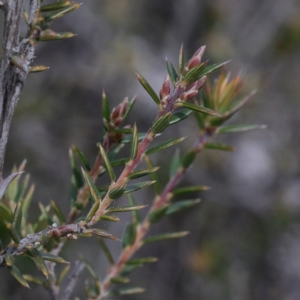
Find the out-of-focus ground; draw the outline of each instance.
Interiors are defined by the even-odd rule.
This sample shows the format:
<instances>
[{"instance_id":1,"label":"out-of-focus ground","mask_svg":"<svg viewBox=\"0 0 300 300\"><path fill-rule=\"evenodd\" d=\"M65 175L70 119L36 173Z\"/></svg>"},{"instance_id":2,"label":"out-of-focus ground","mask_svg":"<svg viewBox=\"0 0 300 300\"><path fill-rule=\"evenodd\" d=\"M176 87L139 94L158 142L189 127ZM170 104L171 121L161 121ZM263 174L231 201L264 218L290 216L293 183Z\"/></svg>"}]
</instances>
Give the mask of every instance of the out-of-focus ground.
<instances>
[{"instance_id":1,"label":"out-of-focus ground","mask_svg":"<svg viewBox=\"0 0 300 300\"><path fill-rule=\"evenodd\" d=\"M267 124L268 130L224 136L222 140L237 147L237 153L207 151L200 155L183 184L207 184L213 189L199 196L204 201L196 208L172 217L155 226L152 231L190 230L191 234L184 239L154 244L142 250L138 255L159 256L160 262L142 268L132 275L132 286L144 286L148 291L142 295L124 297L124 299L221 300L300 300L300 92L300 3L296 0L262 0L258 1L238 0L163 0L88 0L77 11L53 24L56 30L76 32L78 36L69 40L40 44L37 48L36 63L51 67L47 72L30 75L13 119L5 166L7 175L15 162L19 165L24 158L28 159L26 171L30 173L36 185L35 202L48 203L50 199L56 199L66 214L68 210L70 173L68 149L74 143L93 161L97 151L96 145L102 134L101 107L101 93L104 88L113 107L126 96L139 96L132 114L142 132L150 126L157 108L136 80L134 72L139 71L158 92L166 73L165 56L176 64L182 41L189 57L202 44L208 45L204 58L214 62L232 60L227 68L235 75L242 70L247 79L244 92L257 88L258 92L253 99L231 122ZM4 270L0 272L0 299L32 299L33 295L47 300L48 295L43 289L32 286L32 290L26 291ZM83 242L69 242L64 252L70 260L77 259L79 251L87 255L100 274L104 275L106 266L96 241L86 238ZM196 123L192 118L165 132L169 137L188 136L180 151L187 149L196 133ZM174 150L169 150L155 157L154 161L165 166ZM105 228L121 237L124 225L104 224ZM135 199L140 203L151 203L152 192L143 192ZM116 241L108 244L116 257L121 247ZM84 298L82 292L85 273L78 285L78 295ZM32 219L37 218L38 209L36 204L32 212ZM160 177L165 182L163 170Z\"/></svg>"}]
</instances>

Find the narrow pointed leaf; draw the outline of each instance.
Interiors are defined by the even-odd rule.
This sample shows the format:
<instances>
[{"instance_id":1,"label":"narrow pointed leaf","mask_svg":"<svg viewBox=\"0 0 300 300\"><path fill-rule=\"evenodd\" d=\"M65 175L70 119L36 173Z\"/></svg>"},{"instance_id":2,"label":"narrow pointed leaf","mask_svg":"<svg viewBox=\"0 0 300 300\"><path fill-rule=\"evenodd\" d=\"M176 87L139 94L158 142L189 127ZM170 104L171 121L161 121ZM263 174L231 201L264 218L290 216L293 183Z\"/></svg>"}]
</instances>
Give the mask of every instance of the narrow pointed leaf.
<instances>
[{"instance_id":1,"label":"narrow pointed leaf","mask_svg":"<svg viewBox=\"0 0 300 300\"><path fill-rule=\"evenodd\" d=\"M47 266L41 254L36 248L32 247L28 249L34 260L36 264L39 269L43 274L47 279L49 275L49 274Z\"/></svg>"},{"instance_id":2,"label":"narrow pointed leaf","mask_svg":"<svg viewBox=\"0 0 300 300\"><path fill-rule=\"evenodd\" d=\"M140 75L136 73L136 75L139 81L144 88L150 96L154 101L155 103L159 105L160 104L160 100L158 96L154 91L148 82Z\"/></svg>"},{"instance_id":3,"label":"narrow pointed leaf","mask_svg":"<svg viewBox=\"0 0 300 300\"><path fill-rule=\"evenodd\" d=\"M72 174L76 185L77 189L79 189L83 186L83 182L84 183L82 178L81 173L74 158L73 152L70 148L69 153L70 161L72 170Z\"/></svg>"},{"instance_id":4,"label":"narrow pointed leaf","mask_svg":"<svg viewBox=\"0 0 300 300\"><path fill-rule=\"evenodd\" d=\"M151 174L151 178L154 183L153 186L156 195L160 194L161 190L160 183L159 185L159 180L157 172L154 172ZM149 157L149 155L148 157L146 154L144 158L148 168L153 168L153 165Z\"/></svg>"},{"instance_id":5,"label":"narrow pointed leaf","mask_svg":"<svg viewBox=\"0 0 300 300\"><path fill-rule=\"evenodd\" d=\"M154 134L160 133L165 130L168 126L170 122L172 115L172 113L170 112L168 112L155 120L152 125L151 128Z\"/></svg>"},{"instance_id":6,"label":"narrow pointed leaf","mask_svg":"<svg viewBox=\"0 0 300 300\"><path fill-rule=\"evenodd\" d=\"M126 265L134 265L138 264L139 265L143 264L152 263L158 261L158 258L154 257L147 257L145 258L132 259L128 261L127 261Z\"/></svg>"},{"instance_id":7,"label":"narrow pointed leaf","mask_svg":"<svg viewBox=\"0 0 300 300\"><path fill-rule=\"evenodd\" d=\"M110 280L111 282L116 284L121 283L123 284L126 283L130 282L130 279L125 277L112 277Z\"/></svg>"},{"instance_id":8,"label":"narrow pointed leaf","mask_svg":"<svg viewBox=\"0 0 300 300\"><path fill-rule=\"evenodd\" d=\"M190 109L195 111L198 112L207 114L213 116L217 116L221 117L220 116L219 114L215 112L210 109L196 105L192 103L188 102L184 102L183 104L182 102L182 107L183 106Z\"/></svg>"},{"instance_id":9,"label":"narrow pointed leaf","mask_svg":"<svg viewBox=\"0 0 300 300\"><path fill-rule=\"evenodd\" d=\"M54 255L50 253L43 252L39 252L41 256L43 259L44 260L55 262L57 263L70 264L70 263L61 257L59 256Z\"/></svg>"},{"instance_id":10,"label":"narrow pointed leaf","mask_svg":"<svg viewBox=\"0 0 300 300\"><path fill-rule=\"evenodd\" d=\"M20 242L20 237L18 233L14 227L11 225L13 224L7 223L6 226L13 241L17 244L21 243Z\"/></svg>"},{"instance_id":11,"label":"narrow pointed leaf","mask_svg":"<svg viewBox=\"0 0 300 300\"><path fill-rule=\"evenodd\" d=\"M191 83L196 81L203 77L204 76L218 69L229 62L230 61L228 61L221 63L217 63L209 66L205 66L205 64L201 64L191 69L185 74L184 79L186 81Z\"/></svg>"},{"instance_id":12,"label":"narrow pointed leaf","mask_svg":"<svg viewBox=\"0 0 300 300\"><path fill-rule=\"evenodd\" d=\"M35 185L33 184L32 184L26 194L23 200L23 204L22 207L24 219L26 220L28 215L28 212L32 197L35 189Z\"/></svg>"},{"instance_id":13,"label":"narrow pointed leaf","mask_svg":"<svg viewBox=\"0 0 300 300\"><path fill-rule=\"evenodd\" d=\"M49 69L50 68L42 65L37 65L32 67L31 67L29 71L31 73L37 73L45 71Z\"/></svg>"},{"instance_id":14,"label":"narrow pointed leaf","mask_svg":"<svg viewBox=\"0 0 300 300\"><path fill-rule=\"evenodd\" d=\"M28 282L34 283L40 285L44 285L46 283L45 280L39 279L41 278L36 277L26 274L25 275L24 273L23 278Z\"/></svg>"},{"instance_id":15,"label":"narrow pointed leaf","mask_svg":"<svg viewBox=\"0 0 300 300\"><path fill-rule=\"evenodd\" d=\"M160 167L154 167L152 168L144 169L137 171L134 172L129 175L128 176L129 179L136 179L141 177L146 176L153 173L157 171Z\"/></svg>"},{"instance_id":16,"label":"narrow pointed leaf","mask_svg":"<svg viewBox=\"0 0 300 300\"><path fill-rule=\"evenodd\" d=\"M173 84L175 84L178 77L177 73L174 67L171 62L170 63L167 59L166 62L166 64L168 73Z\"/></svg>"},{"instance_id":17,"label":"narrow pointed leaf","mask_svg":"<svg viewBox=\"0 0 300 300\"><path fill-rule=\"evenodd\" d=\"M162 206L151 212L148 218L150 223L155 223L161 220L165 215L169 206L169 204L166 204Z\"/></svg>"},{"instance_id":18,"label":"narrow pointed leaf","mask_svg":"<svg viewBox=\"0 0 300 300\"><path fill-rule=\"evenodd\" d=\"M215 134L222 134L239 132L243 132L247 131L264 129L267 127L264 125L228 125L226 126L222 126L216 129Z\"/></svg>"},{"instance_id":19,"label":"narrow pointed leaf","mask_svg":"<svg viewBox=\"0 0 300 300\"><path fill-rule=\"evenodd\" d=\"M81 257L81 259L85 265L86 268L90 274L93 278L94 280L98 281L99 279L99 278L96 272L92 266L85 258Z\"/></svg>"},{"instance_id":20,"label":"narrow pointed leaf","mask_svg":"<svg viewBox=\"0 0 300 300\"><path fill-rule=\"evenodd\" d=\"M81 169L83 176L85 180L89 187L90 192L92 197L93 203L97 202L101 197L100 196L98 189L93 181L87 172L82 169Z\"/></svg>"},{"instance_id":21,"label":"narrow pointed leaf","mask_svg":"<svg viewBox=\"0 0 300 300\"><path fill-rule=\"evenodd\" d=\"M144 182L135 183L137 184L128 185L125 190L124 193L125 194L133 192L138 190L141 189L145 188L153 184L155 182L153 181L142 181Z\"/></svg>"},{"instance_id":22,"label":"narrow pointed leaf","mask_svg":"<svg viewBox=\"0 0 300 300\"><path fill-rule=\"evenodd\" d=\"M184 56L183 45L181 45L180 51L179 55L178 68L180 74L183 74L184 68Z\"/></svg>"},{"instance_id":23,"label":"narrow pointed leaf","mask_svg":"<svg viewBox=\"0 0 300 300\"><path fill-rule=\"evenodd\" d=\"M133 219L133 223L137 224L140 223L141 223L141 218L138 210L134 210L132 211ZM131 193L130 192L127 196L129 204L132 206L137 206L135 201Z\"/></svg>"},{"instance_id":24,"label":"narrow pointed leaf","mask_svg":"<svg viewBox=\"0 0 300 300\"><path fill-rule=\"evenodd\" d=\"M103 238L99 237L101 238L98 238L100 246L103 252L108 260L108 262L111 264L109 265L114 265L114 260L112 255L109 249L106 245L104 241L103 242Z\"/></svg>"},{"instance_id":25,"label":"narrow pointed leaf","mask_svg":"<svg viewBox=\"0 0 300 300\"><path fill-rule=\"evenodd\" d=\"M133 288L122 289L114 291L113 291L108 294L108 296L115 296L130 295L135 294L142 293L146 290L145 289L137 287Z\"/></svg>"},{"instance_id":26,"label":"narrow pointed leaf","mask_svg":"<svg viewBox=\"0 0 300 300\"><path fill-rule=\"evenodd\" d=\"M124 165L131 159L129 158L124 158L120 159L111 161L111 166L114 167Z\"/></svg>"},{"instance_id":27,"label":"narrow pointed leaf","mask_svg":"<svg viewBox=\"0 0 300 300\"><path fill-rule=\"evenodd\" d=\"M186 187L178 188L176 189L172 192L174 195L178 195L188 193L192 193L202 191L206 191L210 189L210 187L206 186L188 186Z\"/></svg>"},{"instance_id":28,"label":"narrow pointed leaf","mask_svg":"<svg viewBox=\"0 0 300 300\"><path fill-rule=\"evenodd\" d=\"M193 163L196 157L197 153L194 149L190 151L186 154L185 155L182 160L182 167L186 169Z\"/></svg>"},{"instance_id":29,"label":"narrow pointed leaf","mask_svg":"<svg viewBox=\"0 0 300 300\"><path fill-rule=\"evenodd\" d=\"M182 138L175 139L171 139L157 146L150 148L146 151L146 154L149 155L156 152L160 151L177 144L183 141L186 137L182 137Z\"/></svg>"},{"instance_id":30,"label":"narrow pointed leaf","mask_svg":"<svg viewBox=\"0 0 300 300\"><path fill-rule=\"evenodd\" d=\"M6 190L9 185L16 177L22 173L24 172L16 172L10 175L6 178L4 180L0 181L0 198L1 200Z\"/></svg>"},{"instance_id":31,"label":"narrow pointed leaf","mask_svg":"<svg viewBox=\"0 0 300 300\"><path fill-rule=\"evenodd\" d=\"M103 230L96 228L92 228L94 229L87 229L85 232L85 233L94 235L95 236L106 238L114 240L118 240L118 238L111 234Z\"/></svg>"},{"instance_id":32,"label":"narrow pointed leaf","mask_svg":"<svg viewBox=\"0 0 300 300\"><path fill-rule=\"evenodd\" d=\"M11 266L14 264L15 259L13 255L9 254L6 254L4 255L5 259L6 265L10 267Z\"/></svg>"},{"instance_id":33,"label":"narrow pointed leaf","mask_svg":"<svg viewBox=\"0 0 300 300\"><path fill-rule=\"evenodd\" d=\"M73 37L77 35L71 32L62 32L58 33L54 32L50 31L52 32L43 32L41 33L39 41L43 42L48 41L52 41L64 39L68 39Z\"/></svg>"},{"instance_id":34,"label":"narrow pointed leaf","mask_svg":"<svg viewBox=\"0 0 300 300\"><path fill-rule=\"evenodd\" d=\"M46 21L49 22L61 17L62 17L67 14L77 9L82 5L80 4L70 4L60 9L53 11L55 12L50 12L48 13L44 16Z\"/></svg>"},{"instance_id":35,"label":"narrow pointed leaf","mask_svg":"<svg viewBox=\"0 0 300 300\"><path fill-rule=\"evenodd\" d=\"M170 233L167 233L154 236L144 239L143 243L146 244L154 242L156 242L164 240L180 238L185 236L190 232L184 231L180 232Z\"/></svg>"},{"instance_id":36,"label":"narrow pointed leaf","mask_svg":"<svg viewBox=\"0 0 300 300\"><path fill-rule=\"evenodd\" d=\"M58 1L60 2L53 3L46 5L41 6L40 8L40 12L44 12L57 10L65 7L70 5L71 3L71 1Z\"/></svg>"},{"instance_id":37,"label":"narrow pointed leaf","mask_svg":"<svg viewBox=\"0 0 300 300\"><path fill-rule=\"evenodd\" d=\"M126 136L121 142L122 144L126 144L131 142L131 136ZM144 139L147 134L148 133L138 133L138 140L141 141Z\"/></svg>"},{"instance_id":38,"label":"narrow pointed leaf","mask_svg":"<svg viewBox=\"0 0 300 300\"><path fill-rule=\"evenodd\" d=\"M216 143L205 143L204 146L204 148L208 149L212 149L226 151L236 151L236 148L232 146L224 144Z\"/></svg>"},{"instance_id":39,"label":"narrow pointed leaf","mask_svg":"<svg viewBox=\"0 0 300 300\"><path fill-rule=\"evenodd\" d=\"M138 133L136 125L134 125L132 135L131 149L130 154L131 159L134 160L136 158L138 151L138 144L139 146L138 137Z\"/></svg>"},{"instance_id":40,"label":"narrow pointed leaf","mask_svg":"<svg viewBox=\"0 0 300 300\"><path fill-rule=\"evenodd\" d=\"M171 178L175 175L177 171L181 166L182 163L181 162L179 151L178 149L177 149L173 157L170 165L169 178Z\"/></svg>"},{"instance_id":41,"label":"narrow pointed leaf","mask_svg":"<svg viewBox=\"0 0 300 300\"><path fill-rule=\"evenodd\" d=\"M180 122L185 119L191 114L193 113L193 110L186 108L185 109L181 109L181 110L174 113L173 114L169 123L169 125L173 125L179 122Z\"/></svg>"},{"instance_id":42,"label":"narrow pointed leaf","mask_svg":"<svg viewBox=\"0 0 300 300\"><path fill-rule=\"evenodd\" d=\"M17 267L14 265L12 265L9 269L10 272L19 282L20 283L25 287L28 288L30 288L28 284Z\"/></svg>"},{"instance_id":43,"label":"narrow pointed leaf","mask_svg":"<svg viewBox=\"0 0 300 300\"><path fill-rule=\"evenodd\" d=\"M98 208L100 204L101 200L99 198L92 206L86 217L85 221L88 222L91 220Z\"/></svg>"},{"instance_id":44,"label":"narrow pointed leaf","mask_svg":"<svg viewBox=\"0 0 300 300\"><path fill-rule=\"evenodd\" d=\"M99 146L102 157L104 160L106 167L107 170L109 174L111 181L113 181L114 182L116 177L115 176L114 172L111 165L106 153L104 149L99 142L98 146Z\"/></svg>"},{"instance_id":45,"label":"narrow pointed leaf","mask_svg":"<svg viewBox=\"0 0 300 300\"><path fill-rule=\"evenodd\" d=\"M104 91L103 90L102 97L102 114L104 119L108 122L110 121L110 113L111 113L108 100Z\"/></svg>"},{"instance_id":46,"label":"narrow pointed leaf","mask_svg":"<svg viewBox=\"0 0 300 300\"><path fill-rule=\"evenodd\" d=\"M73 144L72 148L75 153L76 153L80 160L83 164L85 168L89 171L91 171L91 168L89 163L87 159L81 150L74 145Z\"/></svg>"},{"instance_id":47,"label":"narrow pointed leaf","mask_svg":"<svg viewBox=\"0 0 300 300\"><path fill-rule=\"evenodd\" d=\"M169 215L183 210L194 206L200 203L200 199L196 199L192 200L188 200L180 201L176 202L169 206L167 211L166 214Z\"/></svg>"},{"instance_id":48,"label":"narrow pointed leaf","mask_svg":"<svg viewBox=\"0 0 300 300\"><path fill-rule=\"evenodd\" d=\"M125 192L126 184L124 184L122 185L117 187L110 190L109 193L109 197L112 199L116 199L121 197L124 193Z\"/></svg>"},{"instance_id":49,"label":"narrow pointed leaf","mask_svg":"<svg viewBox=\"0 0 300 300\"><path fill-rule=\"evenodd\" d=\"M120 275L124 277L127 276L133 272L138 269L138 268L143 266L143 264L136 264L134 265L126 265L121 272Z\"/></svg>"},{"instance_id":50,"label":"narrow pointed leaf","mask_svg":"<svg viewBox=\"0 0 300 300\"><path fill-rule=\"evenodd\" d=\"M68 265L64 267L60 273L58 277L56 282L58 286L59 285L60 285L66 276L70 268L70 265Z\"/></svg>"},{"instance_id":51,"label":"narrow pointed leaf","mask_svg":"<svg viewBox=\"0 0 300 300\"><path fill-rule=\"evenodd\" d=\"M62 212L57 204L57 203L52 200L50 201L53 208L55 212L55 213L59 220L62 224L66 222L66 220Z\"/></svg>"},{"instance_id":52,"label":"narrow pointed leaf","mask_svg":"<svg viewBox=\"0 0 300 300\"><path fill-rule=\"evenodd\" d=\"M136 206L132 206L116 207L112 207L106 210L108 211L105 212L109 213L116 212L121 212L134 211L139 210L147 206L148 205L140 205Z\"/></svg>"},{"instance_id":53,"label":"narrow pointed leaf","mask_svg":"<svg viewBox=\"0 0 300 300\"><path fill-rule=\"evenodd\" d=\"M125 248L126 246L134 244L136 237L136 225L133 223L128 223L126 227L125 228L122 239L122 247Z\"/></svg>"},{"instance_id":54,"label":"narrow pointed leaf","mask_svg":"<svg viewBox=\"0 0 300 300\"><path fill-rule=\"evenodd\" d=\"M114 222L118 222L121 220L117 217L112 215L101 215L100 220L110 221Z\"/></svg>"},{"instance_id":55,"label":"narrow pointed leaf","mask_svg":"<svg viewBox=\"0 0 300 300\"><path fill-rule=\"evenodd\" d=\"M12 222L13 218L13 214L10 208L4 204L5 203L0 202L0 219L4 221L4 220L10 222Z\"/></svg>"},{"instance_id":56,"label":"narrow pointed leaf","mask_svg":"<svg viewBox=\"0 0 300 300\"><path fill-rule=\"evenodd\" d=\"M120 151L124 148L124 144L120 144L111 151L108 153L108 157L112 165L112 161L115 160Z\"/></svg>"}]
</instances>

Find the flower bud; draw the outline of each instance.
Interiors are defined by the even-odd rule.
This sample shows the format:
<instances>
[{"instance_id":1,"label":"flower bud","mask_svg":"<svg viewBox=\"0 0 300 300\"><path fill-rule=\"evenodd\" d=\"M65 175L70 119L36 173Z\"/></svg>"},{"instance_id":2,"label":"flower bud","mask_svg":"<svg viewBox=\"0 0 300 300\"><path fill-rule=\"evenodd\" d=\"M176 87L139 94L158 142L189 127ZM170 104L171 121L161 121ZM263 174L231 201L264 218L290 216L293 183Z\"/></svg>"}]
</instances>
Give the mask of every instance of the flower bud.
<instances>
[{"instance_id":1,"label":"flower bud","mask_svg":"<svg viewBox=\"0 0 300 300\"><path fill-rule=\"evenodd\" d=\"M161 89L160 92L160 98L162 101L165 97L170 95L170 79L168 74L165 79Z\"/></svg>"},{"instance_id":2,"label":"flower bud","mask_svg":"<svg viewBox=\"0 0 300 300\"><path fill-rule=\"evenodd\" d=\"M206 47L207 46L201 46L194 54L190 60L185 64L185 72L186 72L191 69L195 67L201 63L201 60Z\"/></svg>"}]
</instances>

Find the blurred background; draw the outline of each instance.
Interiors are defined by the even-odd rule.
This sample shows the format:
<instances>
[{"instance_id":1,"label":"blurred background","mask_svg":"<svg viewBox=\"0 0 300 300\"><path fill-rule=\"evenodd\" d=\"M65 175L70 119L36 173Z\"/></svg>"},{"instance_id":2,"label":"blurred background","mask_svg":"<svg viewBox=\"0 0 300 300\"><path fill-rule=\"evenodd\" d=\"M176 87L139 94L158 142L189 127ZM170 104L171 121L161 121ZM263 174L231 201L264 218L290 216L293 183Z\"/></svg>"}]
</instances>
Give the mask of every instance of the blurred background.
<instances>
[{"instance_id":1,"label":"blurred background","mask_svg":"<svg viewBox=\"0 0 300 300\"><path fill-rule=\"evenodd\" d=\"M130 121L137 123L141 131L147 130L156 114L156 106L136 80L134 72L140 72L158 92L166 74L165 56L176 65L180 44L184 44L186 57L190 57L201 45L208 45L204 57L212 63L232 59L227 68L234 76L241 72L246 75L245 94L257 87L258 93L230 123L267 124L268 130L223 136L222 141L237 147L236 153L227 153L213 150L202 153L182 185L201 184L211 186L211 190L197 196L203 200L196 208L171 217L154 226L152 232L188 230L192 233L183 239L149 245L137 253L137 257L158 255L160 262L142 267L131 276L131 286L144 286L148 292L135 296L128 296L123 299L222 300L300 300L300 136L299 132L300 124L300 4L298 0L259 0L254 1L242 0L151 0L90 0L84 2L81 8L53 24L53 30L75 32L78 36L69 40L38 44L35 63L50 66L48 71L29 76L13 119L6 157L5 174L9 174L12 166L27 158L26 172L31 173L31 181L36 184L31 219L35 220L39 213L37 202L48 204L51 198L57 201L64 212L68 213L71 169L69 165L68 150L72 143L79 147L93 163L97 152L96 143L100 141L102 132L101 107L101 93L104 88L112 106L117 104L126 96L138 96ZM108 266L95 240L88 240L67 243L63 256L72 261L78 258L79 251L87 256L103 277ZM49 295L41 288L32 286L32 290L25 290L4 270L0 272L0 299L32 299L32 294L46 300ZM197 132L195 119L191 118L165 132L168 137L188 136L180 151L186 150L193 142L193 137ZM175 149L153 156L154 163L166 166ZM150 189L135 196L138 203L151 203L153 194ZM105 229L121 237L124 224L102 224ZM77 295L83 298L83 281L88 275L84 271L77 287ZM108 244L116 258L122 247L119 242L112 242ZM160 177L163 184L167 181L162 170Z\"/></svg>"}]
</instances>

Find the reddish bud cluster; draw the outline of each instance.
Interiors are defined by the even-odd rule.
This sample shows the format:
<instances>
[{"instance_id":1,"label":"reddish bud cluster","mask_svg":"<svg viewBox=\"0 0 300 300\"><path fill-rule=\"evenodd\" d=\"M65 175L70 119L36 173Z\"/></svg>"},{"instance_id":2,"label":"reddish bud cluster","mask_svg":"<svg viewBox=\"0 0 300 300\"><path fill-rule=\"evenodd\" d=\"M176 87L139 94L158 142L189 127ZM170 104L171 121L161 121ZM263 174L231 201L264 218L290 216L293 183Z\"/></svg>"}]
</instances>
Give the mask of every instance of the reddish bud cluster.
<instances>
[{"instance_id":1,"label":"reddish bud cluster","mask_svg":"<svg viewBox=\"0 0 300 300\"><path fill-rule=\"evenodd\" d=\"M170 99L170 78L168 74L165 79L159 94L160 96L161 103L163 110L169 101Z\"/></svg>"},{"instance_id":2,"label":"reddish bud cluster","mask_svg":"<svg viewBox=\"0 0 300 300\"><path fill-rule=\"evenodd\" d=\"M185 64L184 68L184 72L186 72L193 68L197 66L201 63L201 60L205 50L206 46L201 46L194 54L190 60Z\"/></svg>"},{"instance_id":3,"label":"reddish bud cluster","mask_svg":"<svg viewBox=\"0 0 300 300\"><path fill-rule=\"evenodd\" d=\"M113 108L113 109L110 116L110 120L109 124L112 129L119 126L122 122L127 110L128 106L128 97L126 97L117 107Z\"/></svg>"}]
</instances>

